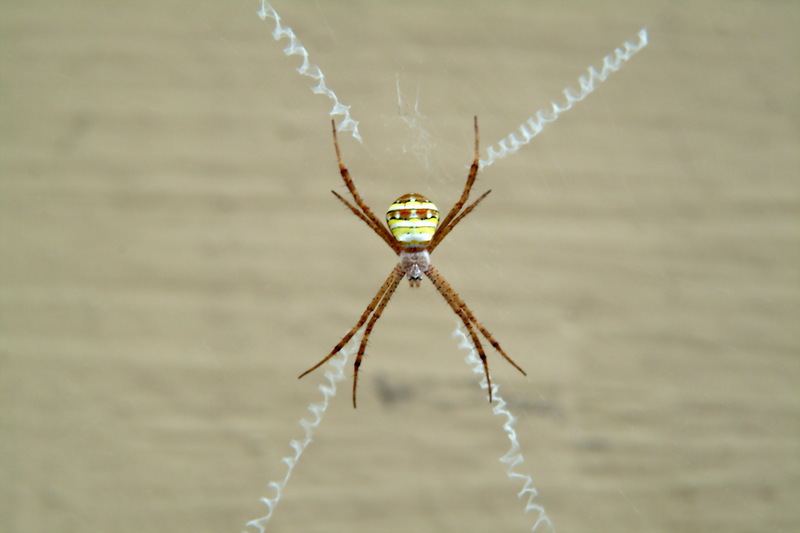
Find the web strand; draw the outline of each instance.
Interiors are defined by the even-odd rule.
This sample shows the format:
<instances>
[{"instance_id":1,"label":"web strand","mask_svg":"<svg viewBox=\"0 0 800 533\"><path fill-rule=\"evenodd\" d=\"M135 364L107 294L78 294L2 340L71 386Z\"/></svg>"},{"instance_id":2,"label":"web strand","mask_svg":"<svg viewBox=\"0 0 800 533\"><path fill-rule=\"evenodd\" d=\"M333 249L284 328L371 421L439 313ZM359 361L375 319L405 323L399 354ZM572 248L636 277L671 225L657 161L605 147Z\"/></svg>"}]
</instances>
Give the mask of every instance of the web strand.
<instances>
[{"instance_id":1,"label":"web strand","mask_svg":"<svg viewBox=\"0 0 800 533\"><path fill-rule=\"evenodd\" d=\"M493 401L492 410L496 416L505 417L503 428L510 442L510 448L507 453L500 457L499 461L507 465L507 475L509 479L522 481L523 486L521 491L517 494L518 498L527 498L524 510L525 513L534 512L536 519L531 532L555 532L555 529L544 507L534 501L538 493L534 486L531 476L519 472L518 467L524 463L524 459L514 426L516 419L507 408L507 404L499 393L499 387L495 384L491 384ZM470 366L473 372L481 377L480 385L483 389L487 389L489 385L483 370L483 365L477 356L475 348L461 328L457 327L452 336L460 339L459 348L469 352L464 361Z\"/></svg>"},{"instance_id":2,"label":"web strand","mask_svg":"<svg viewBox=\"0 0 800 533\"><path fill-rule=\"evenodd\" d=\"M275 23L275 28L272 33L274 39L278 41L285 37L289 39L289 43L284 49L285 56L300 55L303 59L303 64L296 70L301 74L311 78L316 81L317 85L311 88L313 93L327 96L334 103L329 115L334 116L344 116L338 126L338 131L348 131L352 132L353 137L362 142L358 129L358 122L350 117L350 106L341 103L332 89L328 88L325 82L325 77L320 68L309 60L309 53L296 36L291 27L282 25L280 17L272 6L266 0L262 0L262 4L258 14L261 19L272 18Z\"/></svg>"},{"instance_id":3,"label":"web strand","mask_svg":"<svg viewBox=\"0 0 800 533\"><path fill-rule=\"evenodd\" d=\"M567 111L595 90L596 86L607 79L610 74L619 70L626 61L648 44L647 30L644 28L638 32L638 42L627 41L612 53L604 57L601 71L596 70L593 65L588 68L587 73L579 77L580 91L576 93L570 86L561 91L565 98L562 104L552 101L550 109L542 109L519 126L518 132L513 132L503 139L496 145L488 148L486 159L480 159L480 169L484 168L496 161L516 152L541 132L548 123L556 121L562 112Z\"/></svg>"},{"instance_id":4,"label":"web strand","mask_svg":"<svg viewBox=\"0 0 800 533\"><path fill-rule=\"evenodd\" d=\"M300 440L290 440L290 447L294 450L294 454L284 457L281 461L288 467L285 476L279 481L270 482L268 486L274 493L273 497L263 497L259 500L267 506L267 513L263 517L249 521L245 526L257 529L260 533L264 533L278 503L300 457L312 440L314 430L319 426L331 400L336 395L337 383L345 379L344 371L348 358L360 341L360 332L351 339L350 348L346 347L330 360L328 367L324 375L328 382L317 387L323 396L322 401L317 403L311 403L307 408L312 414L311 419L304 418L300 419L299 424L304 430L304 437Z\"/></svg>"}]
</instances>

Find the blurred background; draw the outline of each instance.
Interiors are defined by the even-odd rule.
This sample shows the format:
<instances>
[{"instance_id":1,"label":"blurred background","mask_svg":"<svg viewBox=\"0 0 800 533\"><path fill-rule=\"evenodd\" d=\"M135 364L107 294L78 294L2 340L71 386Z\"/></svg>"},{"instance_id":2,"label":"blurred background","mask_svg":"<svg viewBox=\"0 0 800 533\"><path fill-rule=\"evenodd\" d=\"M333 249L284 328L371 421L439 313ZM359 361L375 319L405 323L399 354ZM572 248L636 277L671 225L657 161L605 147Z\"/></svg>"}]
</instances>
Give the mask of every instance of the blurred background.
<instances>
[{"instance_id":1,"label":"blurred background","mask_svg":"<svg viewBox=\"0 0 800 533\"><path fill-rule=\"evenodd\" d=\"M359 125L364 143L342 134L342 154L365 200L380 214L399 195L418 191L447 209L461 191L472 155L472 116L478 115L483 153L576 82L580 75L646 26L651 44L521 151L484 169L474 191L494 193L437 248L433 261L529 377L489 352L492 376L515 414L525 465L558 532L791 532L800 527L800 219L799 215L800 5L794 2L274 2L274 7L305 45ZM342 191L330 133L330 101L311 92L312 81L294 71L301 63L272 38L273 23L257 17L258 2L167 1L153 2L6 2L0 8L0 525L5 532L241 531L246 522L263 514L268 481L281 479L308 402L320 401L320 371L298 381L296 376L326 355L357 319L397 260L384 243L337 202L329 190ZM350 405L351 368L269 523L273 532L529 531L533 523L499 459L508 449L507 439L452 336L458 320L429 283L414 292L403 282L375 330L359 376L359 409Z\"/></svg>"}]
</instances>

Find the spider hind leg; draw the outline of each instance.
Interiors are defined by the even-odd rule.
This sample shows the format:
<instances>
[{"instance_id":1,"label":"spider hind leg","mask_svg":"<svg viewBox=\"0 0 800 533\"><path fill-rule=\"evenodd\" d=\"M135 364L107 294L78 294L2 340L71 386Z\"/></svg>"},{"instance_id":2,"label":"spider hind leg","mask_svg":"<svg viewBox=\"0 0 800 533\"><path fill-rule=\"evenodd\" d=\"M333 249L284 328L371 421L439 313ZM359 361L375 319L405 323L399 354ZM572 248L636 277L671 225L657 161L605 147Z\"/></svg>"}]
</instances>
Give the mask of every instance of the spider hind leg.
<instances>
[{"instance_id":1,"label":"spider hind leg","mask_svg":"<svg viewBox=\"0 0 800 533\"><path fill-rule=\"evenodd\" d=\"M487 358L481 342L474 328L471 320L462 308L459 301L455 297L455 293L435 268L431 266L426 273L426 274L439 292L462 321L470 337L482 363L487 383L488 399L491 404L492 401L492 387Z\"/></svg>"},{"instance_id":2,"label":"spider hind leg","mask_svg":"<svg viewBox=\"0 0 800 533\"><path fill-rule=\"evenodd\" d=\"M492 386L485 351L475 331L476 327L486 339L507 361L524 375L527 375L524 370L511 359L504 351L488 330L477 320L472 312L458 294L441 275L436 268L431 265L426 272L426 274L440 293L459 317L467 330L482 363L487 381L487 385L490 403L492 399Z\"/></svg>"},{"instance_id":3,"label":"spider hind leg","mask_svg":"<svg viewBox=\"0 0 800 533\"><path fill-rule=\"evenodd\" d=\"M389 284L368 322L358 350L354 365L354 372L352 398L354 408L356 408L356 394L359 368L366 349L367 342L375 324L377 322L403 277L403 273L398 264L392 275L387 281Z\"/></svg>"},{"instance_id":4,"label":"spider hind leg","mask_svg":"<svg viewBox=\"0 0 800 533\"><path fill-rule=\"evenodd\" d=\"M399 264L393 270L367 307L356 324L341 340L328 355L316 364L298 376L298 379L303 377L320 367L340 351L355 335L367 321L372 314L380 307L386 305L384 298L392 285L396 286L403 275ZM369 333L365 331L365 336L362 342L364 346ZM391 292L395 292L393 288Z\"/></svg>"}]
</instances>

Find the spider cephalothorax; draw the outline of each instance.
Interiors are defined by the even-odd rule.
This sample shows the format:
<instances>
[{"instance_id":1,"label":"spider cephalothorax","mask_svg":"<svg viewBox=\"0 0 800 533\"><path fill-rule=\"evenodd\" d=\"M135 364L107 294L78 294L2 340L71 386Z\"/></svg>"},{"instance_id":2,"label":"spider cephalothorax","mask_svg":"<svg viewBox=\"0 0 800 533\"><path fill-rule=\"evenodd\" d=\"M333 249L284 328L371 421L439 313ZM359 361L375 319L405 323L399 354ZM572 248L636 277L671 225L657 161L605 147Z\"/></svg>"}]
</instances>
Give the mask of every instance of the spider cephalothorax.
<instances>
[{"instance_id":1,"label":"spider cephalothorax","mask_svg":"<svg viewBox=\"0 0 800 533\"><path fill-rule=\"evenodd\" d=\"M430 254L446 235L492 191L487 191L472 203L464 207L479 170L477 116L474 121L475 135L475 146L474 157L464 189L459 199L440 223L438 208L429 200L420 194L406 194L394 201L386 213L388 228L384 226L360 196L342 160L337 140L335 124L332 120L334 143L341 175L354 201L355 205L333 190L334 195L388 244L399 257L399 262L367 307L357 323L325 358L298 377L302 377L319 367L340 351L366 322L366 328L354 363L353 404L355 408L358 373L371 331L403 277L408 277L411 287L419 287L423 276L427 276L464 324L477 351L483 365L488 387L489 401L492 402L492 390L486 355L477 333L476 328L507 361L525 375L524 371L504 352L497 341L477 320L467 305L431 263Z\"/></svg>"}]
</instances>

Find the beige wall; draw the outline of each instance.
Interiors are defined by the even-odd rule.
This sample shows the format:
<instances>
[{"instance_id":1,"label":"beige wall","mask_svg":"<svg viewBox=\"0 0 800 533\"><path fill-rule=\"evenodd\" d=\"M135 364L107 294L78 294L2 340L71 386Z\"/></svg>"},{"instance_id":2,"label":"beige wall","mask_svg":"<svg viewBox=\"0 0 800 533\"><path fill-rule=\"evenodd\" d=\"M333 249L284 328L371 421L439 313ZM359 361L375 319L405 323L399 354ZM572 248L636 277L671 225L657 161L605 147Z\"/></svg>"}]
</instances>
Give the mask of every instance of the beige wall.
<instances>
[{"instance_id":1,"label":"beige wall","mask_svg":"<svg viewBox=\"0 0 800 533\"><path fill-rule=\"evenodd\" d=\"M790 2L466 2L275 2L360 124L364 145L342 136L342 153L365 198L379 213L403 192L424 193L445 208L458 197L471 155L473 114L479 116L484 147L497 142L645 25L652 44L520 152L483 171L475 188L494 192L437 250L433 260L528 375L526 379L491 352L492 375L514 412L528 472L559 532L790 532L798 528L800 408L798 222L798 4ZM390 250L328 192L341 191L328 124L329 101L314 94L256 13L257 2L20 2L0 7L0 435L0 530L11 532L240 531L246 521L261 515L267 482L283 476L289 440L303 435L298 423L323 376L295 377L326 354L353 324L395 262ZM275 532L529 532L532 523L499 461L508 444L452 337L456 318L428 283L413 291L404 282L375 330L360 375L358 411L349 404L350 373L296 470L272 522ZM397 85L404 99L409 128L398 112Z\"/></svg>"}]
</instances>

